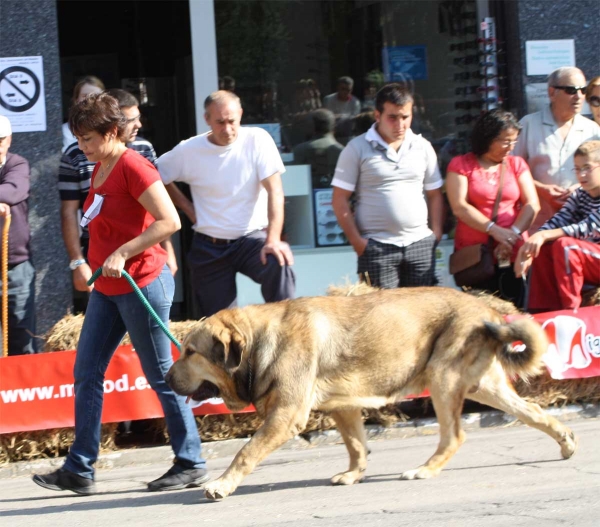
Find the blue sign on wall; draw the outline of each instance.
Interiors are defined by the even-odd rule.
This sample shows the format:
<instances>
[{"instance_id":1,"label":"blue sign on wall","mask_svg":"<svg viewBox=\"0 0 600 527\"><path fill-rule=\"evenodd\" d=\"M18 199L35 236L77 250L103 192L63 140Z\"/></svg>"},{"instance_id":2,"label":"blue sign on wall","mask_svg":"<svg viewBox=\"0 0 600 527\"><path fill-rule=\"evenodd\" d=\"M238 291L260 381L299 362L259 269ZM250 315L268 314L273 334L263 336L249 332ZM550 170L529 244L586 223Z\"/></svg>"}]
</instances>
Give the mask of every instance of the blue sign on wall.
<instances>
[{"instance_id":1,"label":"blue sign on wall","mask_svg":"<svg viewBox=\"0 0 600 527\"><path fill-rule=\"evenodd\" d=\"M426 45L414 45L412 46L402 46L384 47L382 51L383 55L384 74L387 82L414 80L428 80Z\"/></svg>"}]
</instances>

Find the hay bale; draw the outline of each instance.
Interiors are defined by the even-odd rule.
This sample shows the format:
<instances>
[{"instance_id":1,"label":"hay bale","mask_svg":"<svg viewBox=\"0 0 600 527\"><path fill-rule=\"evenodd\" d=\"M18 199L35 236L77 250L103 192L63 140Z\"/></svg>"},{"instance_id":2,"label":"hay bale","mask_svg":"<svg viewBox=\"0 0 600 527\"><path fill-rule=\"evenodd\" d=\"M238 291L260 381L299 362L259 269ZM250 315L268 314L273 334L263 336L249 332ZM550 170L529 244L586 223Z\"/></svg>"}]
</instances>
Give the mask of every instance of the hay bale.
<instances>
[{"instance_id":1,"label":"hay bale","mask_svg":"<svg viewBox=\"0 0 600 527\"><path fill-rule=\"evenodd\" d=\"M10 462L25 461L42 458L54 458L66 455L74 439L74 428L65 428L63 429L56 429L0 435L0 467ZM101 431L100 452L116 451L115 439L118 424L102 424Z\"/></svg>"}]
</instances>

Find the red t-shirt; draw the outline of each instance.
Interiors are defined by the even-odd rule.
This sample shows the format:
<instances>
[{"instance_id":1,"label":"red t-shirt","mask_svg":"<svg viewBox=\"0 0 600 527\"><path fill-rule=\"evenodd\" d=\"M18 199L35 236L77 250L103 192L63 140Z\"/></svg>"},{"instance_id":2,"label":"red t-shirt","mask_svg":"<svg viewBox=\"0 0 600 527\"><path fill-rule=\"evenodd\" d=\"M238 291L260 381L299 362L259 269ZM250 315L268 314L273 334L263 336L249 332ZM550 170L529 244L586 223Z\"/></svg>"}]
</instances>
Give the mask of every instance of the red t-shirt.
<instances>
[{"instance_id":1,"label":"red t-shirt","mask_svg":"<svg viewBox=\"0 0 600 527\"><path fill-rule=\"evenodd\" d=\"M491 218L498 190L500 171L492 178L480 165L476 157L472 152L464 155L453 158L447 168L447 172L454 172L466 177L468 182L467 201L486 216ZM506 159L506 166L503 189L496 222L500 227L509 228L514 223L521 209L521 194L518 180L521 175L530 169L523 158L509 155ZM454 242L456 250L480 243L487 243L489 235L472 228L458 219L456 228ZM515 246L514 256L522 242ZM527 239L527 234L523 233L523 238Z\"/></svg>"},{"instance_id":2,"label":"red t-shirt","mask_svg":"<svg viewBox=\"0 0 600 527\"><path fill-rule=\"evenodd\" d=\"M89 222L90 237L88 258L92 271L103 265L107 257L124 244L138 236L152 224L155 220L137 200L144 191L157 181L161 181L158 171L149 161L135 151L127 149L118 160L107 180L98 188L94 190L94 183L100 164L96 164L92 176L89 194L84 204L84 213L90 207L96 193L105 197L98 215ZM144 287L153 281L161 272L166 262L167 256L166 251L157 244L126 261L125 268L139 287ZM132 288L125 278L115 279L101 276L94 282L94 287L100 292L106 295L114 295L132 293Z\"/></svg>"}]
</instances>

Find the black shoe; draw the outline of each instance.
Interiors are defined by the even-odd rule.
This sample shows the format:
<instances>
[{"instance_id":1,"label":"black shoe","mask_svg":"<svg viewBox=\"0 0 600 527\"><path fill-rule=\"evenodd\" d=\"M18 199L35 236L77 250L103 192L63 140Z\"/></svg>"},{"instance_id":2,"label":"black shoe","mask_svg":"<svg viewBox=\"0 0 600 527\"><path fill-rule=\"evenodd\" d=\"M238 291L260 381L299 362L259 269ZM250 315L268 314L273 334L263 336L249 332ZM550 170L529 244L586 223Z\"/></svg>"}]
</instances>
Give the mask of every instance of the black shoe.
<instances>
[{"instance_id":1,"label":"black shoe","mask_svg":"<svg viewBox=\"0 0 600 527\"><path fill-rule=\"evenodd\" d=\"M91 495L96 493L95 483L92 479L86 478L62 468L45 475L34 475L32 479L35 483L42 487L52 490L58 491L65 490L69 490L81 495Z\"/></svg>"},{"instance_id":2,"label":"black shoe","mask_svg":"<svg viewBox=\"0 0 600 527\"><path fill-rule=\"evenodd\" d=\"M175 465L162 476L148 484L148 491L157 491L178 490L186 488L198 487L202 484L208 481L210 477L206 469L201 468L197 469L191 468L183 470L181 466Z\"/></svg>"}]
</instances>

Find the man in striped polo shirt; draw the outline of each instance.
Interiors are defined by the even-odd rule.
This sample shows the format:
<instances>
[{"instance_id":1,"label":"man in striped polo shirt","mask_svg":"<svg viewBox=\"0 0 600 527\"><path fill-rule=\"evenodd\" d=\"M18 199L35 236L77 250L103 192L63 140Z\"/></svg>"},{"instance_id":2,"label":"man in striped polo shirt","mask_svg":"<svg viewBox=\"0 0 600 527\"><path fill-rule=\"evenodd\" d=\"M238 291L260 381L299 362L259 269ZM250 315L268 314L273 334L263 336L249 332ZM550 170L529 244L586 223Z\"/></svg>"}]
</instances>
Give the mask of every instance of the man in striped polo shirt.
<instances>
[{"instance_id":1,"label":"man in striped polo shirt","mask_svg":"<svg viewBox=\"0 0 600 527\"><path fill-rule=\"evenodd\" d=\"M74 291L73 296L73 303L74 313L84 313L87 306L88 295L92 288L87 286L87 280L92 276L92 271L86 262L89 237L87 227L82 228L80 236L79 213L87 197L95 164L88 161L86 157L75 142L66 149L61 159L58 176L58 186L61 202L61 224L63 239L70 261L69 267L72 273ZM117 89L112 89L107 92L117 99L120 107L128 122L127 135L126 141L128 148L135 150L154 164L156 160L156 154L151 143L137 135L142 126L140 120L139 102L134 96L125 90Z\"/></svg>"},{"instance_id":2,"label":"man in striped polo shirt","mask_svg":"<svg viewBox=\"0 0 600 527\"><path fill-rule=\"evenodd\" d=\"M365 133L350 141L339 157L332 183L333 189L332 205L339 223L358 256L358 272L362 279L374 286L384 288L427 286L435 284L435 247L442 234L442 216L443 200L441 192L442 181L434 149L427 140L411 131L413 95L400 84L388 84L378 92L376 98L375 124ZM357 193L355 211L351 211L349 201L353 192Z\"/></svg>"},{"instance_id":3,"label":"man in striped polo shirt","mask_svg":"<svg viewBox=\"0 0 600 527\"><path fill-rule=\"evenodd\" d=\"M580 308L582 299L581 292L584 283L600 287L600 141L589 141L580 145L574 155L574 171L580 186L567 200L564 206L535 233L528 240L520 249L515 264L515 273L518 277L526 274L531 266L528 312L538 312Z\"/></svg>"}]
</instances>

